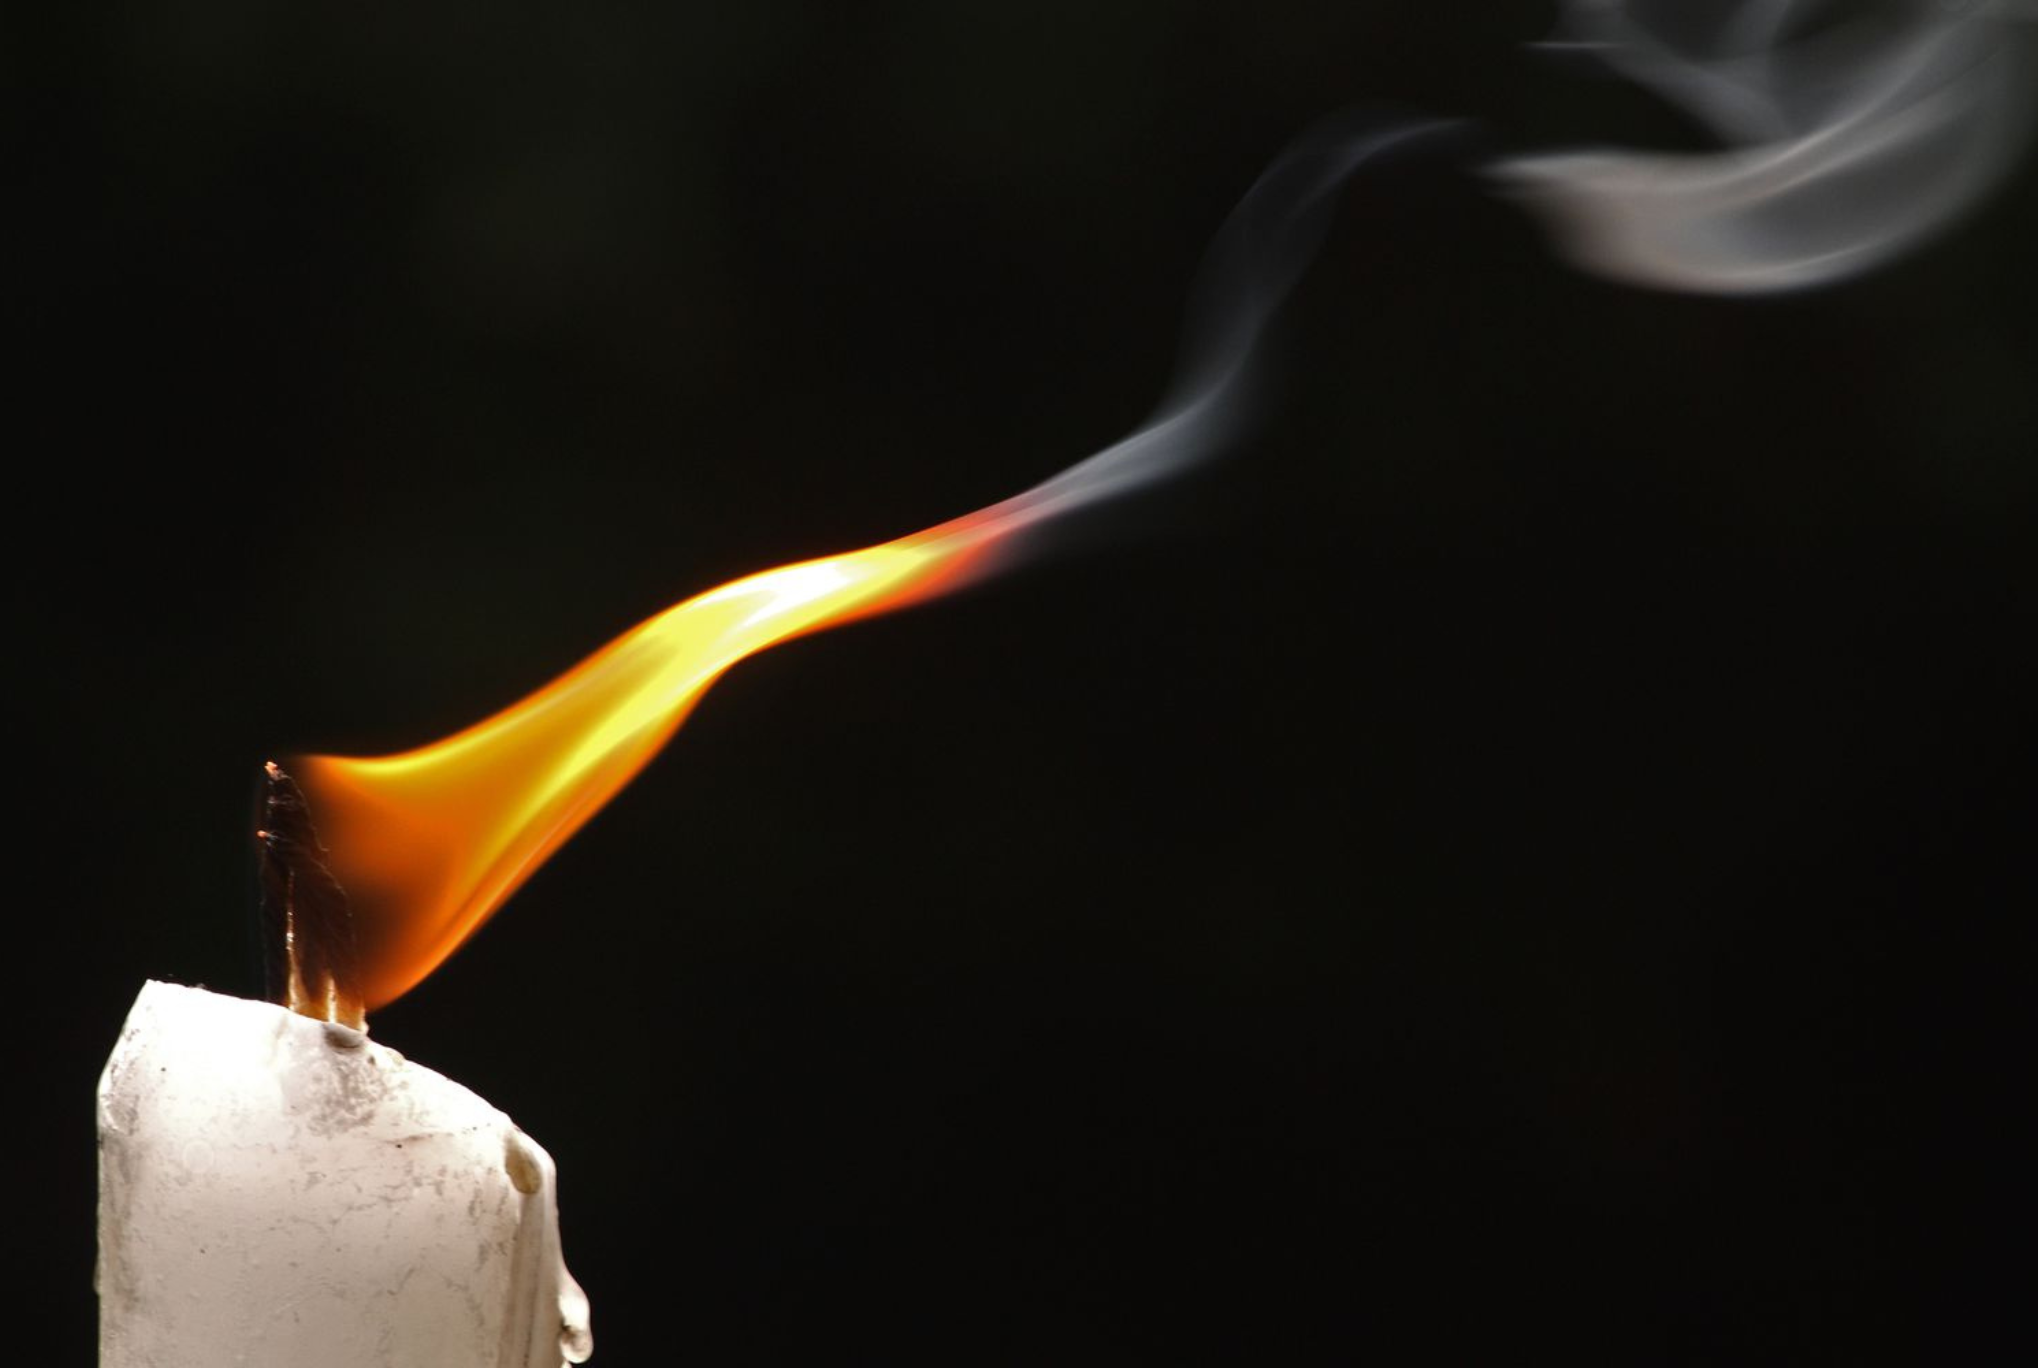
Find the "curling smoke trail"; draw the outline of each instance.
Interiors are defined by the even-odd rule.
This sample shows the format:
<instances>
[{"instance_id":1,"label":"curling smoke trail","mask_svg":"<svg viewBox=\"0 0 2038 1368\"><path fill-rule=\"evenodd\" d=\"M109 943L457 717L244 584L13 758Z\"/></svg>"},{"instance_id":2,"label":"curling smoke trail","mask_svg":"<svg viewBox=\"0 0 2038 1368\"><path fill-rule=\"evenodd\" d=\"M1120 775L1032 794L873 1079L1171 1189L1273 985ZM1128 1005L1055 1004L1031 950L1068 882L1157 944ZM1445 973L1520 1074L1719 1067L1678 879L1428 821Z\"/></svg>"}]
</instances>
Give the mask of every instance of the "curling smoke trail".
<instances>
[{"instance_id":1,"label":"curling smoke trail","mask_svg":"<svg viewBox=\"0 0 2038 1368\"><path fill-rule=\"evenodd\" d=\"M1344 125L1328 125L1297 141L1270 166L1231 214L1207 254L1186 322L1181 356L1167 395L1150 418L1133 433L1020 494L948 525L959 536L996 539L1166 478L1219 450L1237 435L1248 415L1253 365L1269 323L1315 255L1329 221L1335 193L1359 167L1459 126L1428 120L1357 132Z\"/></svg>"},{"instance_id":2,"label":"curling smoke trail","mask_svg":"<svg viewBox=\"0 0 2038 1368\"><path fill-rule=\"evenodd\" d=\"M1673 15L1667 0L1567 0L1565 11L1580 46L1705 122L1729 147L1714 153L1686 155L1600 150L1516 157L1492 168L1497 183L1546 220L1561 250L1583 268L1630 284L1707 293L1756 293L1831 283L1886 263L1959 219L2001 180L2029 137L2038 100L2038 61L2032 32L2038 7L1991 0L1911 0L1896 6L1838 6L1795 0L1753 0ZM1680 41L1662 35L1672 18L1687 32Z\"/></svg>"},{"instance_id":3,"label":"curling smoke trail","mask_svg":"<svg viewBox=\"0 0 2038 1368\"><path fill-rule=\"evenodd\" d=\"M1326 228L1336 189L1361 166L1430 139L1449 125L1403 123L1384 128L1326 127L1285 152L1245 196L1214 242L1192 303L1175 380L1154 415L1131 435L1011 499L898 541L763 572L697 596L641 624L536 693L463 732L409 753L377 758L314 756L292 763L329 842L332 870L354 899L359 981L337 988L347 1016L392 1000L415 984L474 932L529 875L660 750L704 691L738 660L794 636L923 599L982 571L1030 529L1169 476L1235 437L1249 402L1254 359L1274 314L1305 269Z\"/></svg>"}]
</instances>

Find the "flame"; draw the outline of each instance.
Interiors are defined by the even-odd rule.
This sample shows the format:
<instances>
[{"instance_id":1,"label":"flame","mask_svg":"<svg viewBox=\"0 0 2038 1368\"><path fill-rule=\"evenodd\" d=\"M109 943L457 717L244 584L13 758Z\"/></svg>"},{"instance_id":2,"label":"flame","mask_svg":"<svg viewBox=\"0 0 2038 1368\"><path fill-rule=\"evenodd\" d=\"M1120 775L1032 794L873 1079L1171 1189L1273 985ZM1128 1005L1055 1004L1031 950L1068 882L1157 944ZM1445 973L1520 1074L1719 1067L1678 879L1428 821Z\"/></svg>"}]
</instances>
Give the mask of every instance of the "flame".
<instances>
[{"instance_id":1,"label":"flame","mask_svg":"<svg viewBox=\"0 0 2038 1368\"><path fill-rule=\"evenodd\" d=\"M950 587L981 561L991 541L1012 525L979 515L889 543L764 571L700 594L643 622L531 695L470 728L419 749L383 757L308 756L294 764L329 846L332 867L354 902L361 963L360 993L370 1008L388 1003L428 975L660 750L707 688L738 661L778 642L912 602Z\"/></svg>"},{"instance_id":2,"label":"flame","mask_svg":"<svg viewBox=\"0 0 2038 1368\"><path fill-rule=\"evenodd\" d=\"M901 540L761 572L694 597L637 626L529 697L471 728L414 751L378 758L309 756L292 763L327 847L320 851L352 902L357 996L371 1009L397 998L443 961L664 745L708 686L740 660L779 641L920 600L989 568L995 553L1034 526L1164 479L1223 445L1238 430L1258 341L1321 239L1330 194L1374 156L1451 127L1431 122L1374 126L1331 123L1302 138L1273 163L1228 219L1205 262L1174 387L1149 421L1134 432L1013 498Z\"/></svg>"}]
</instances>

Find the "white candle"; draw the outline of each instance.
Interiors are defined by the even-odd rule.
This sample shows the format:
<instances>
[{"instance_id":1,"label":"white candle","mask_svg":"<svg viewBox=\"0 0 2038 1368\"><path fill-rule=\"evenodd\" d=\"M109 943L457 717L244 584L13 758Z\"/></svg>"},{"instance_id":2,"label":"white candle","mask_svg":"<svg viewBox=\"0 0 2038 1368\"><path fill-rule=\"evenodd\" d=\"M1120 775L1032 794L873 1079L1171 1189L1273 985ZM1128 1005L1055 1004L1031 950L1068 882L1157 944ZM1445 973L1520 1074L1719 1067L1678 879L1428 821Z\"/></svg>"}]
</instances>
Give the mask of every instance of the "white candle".
<instances>
[{"instance_id":1,"label":"white candle","mask_svg":"<svg viewBox=\"0 0 2038 1368\"><path fill-rule=\"evenodd\" d=\"M276 1006L151 981L142 989L105 1070L99 1089L101 1366L105 1368L546 1368L585 1361L591 1351L587 1300L561 1261L553 1161L503 1114L470 1091L341 1025L313 1020Z\"/></svg>"}]
</instances>

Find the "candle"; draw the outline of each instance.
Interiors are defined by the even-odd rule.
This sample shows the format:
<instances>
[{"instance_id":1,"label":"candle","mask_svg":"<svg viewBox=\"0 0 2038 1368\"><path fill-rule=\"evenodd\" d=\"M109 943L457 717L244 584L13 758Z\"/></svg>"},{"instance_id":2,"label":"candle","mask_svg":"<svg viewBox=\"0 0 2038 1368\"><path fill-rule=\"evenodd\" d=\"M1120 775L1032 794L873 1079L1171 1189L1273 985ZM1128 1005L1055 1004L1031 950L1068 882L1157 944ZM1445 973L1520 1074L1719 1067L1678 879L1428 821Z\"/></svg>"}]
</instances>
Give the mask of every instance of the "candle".
<instances>
[{"instance_id":1,"label":"candle","mask_svg":"<svg viewBox=\"0 0 2038 1368\"><path fill-rule=\"evenodd\" d=\"M319 1021L277 1006L151 981L140 992L103 1075L98 1098L101 1188L100 1221L101 1368L213 1368L234 1364L290 1368L544 1368L586 1361L591 1351L588 1303L561 1260L554 1163L509 1118L472 1092L339 1022Z\"/></svg>"},{"instance_id":2,"label":"candle","mask_svg":"<svg viewBox=\"0 0 2038 1368\"><path fill-rule=\"evenodd\" d=\"M460 1086L366 1039L361 1013L412 988L662 748L701 694L740 660L785 639L936 594L983 570L1039 526L1145 486L1222 447L1238 429L1260 340L1313 250L1334 191L1374 156L1431 140L1444 124L1326 129L1282 155L1238 208L1214 248L1177 381L1152 418L1125 438L1008 499L892 542L766 571L701 594L646 621L526 700L436 744L385 757L310 757L305 778L338 835L332 862L295 807L263 834L283 889L278 944L288 952L279 1007L152 982L138 998L100 1086L102 1368L160 1368L237 1363L327 1368L406 1364L520 1368L584 1361L591 1349L586 1300L560 1261L553 1164L506 1116ZM1899 38L1842 86L1851 97L1752 158L1681 160L1590 157L1503 160L1491 169L1558 218L1585 224L1581 256L1608 273L1684 288L1746 291L1820 282L1885 258L1947 220L1994 178L2026 125L2010 117L2024 63L1982 18L1938 16ZM1671 61L1641 68L1713 103L1737 91L1738 60L1714 70ZM1867 167L1892 200L1878 225L1845 213ZM1895 173L1948 151L1929 196ZM1780 117L1796 76L1760 93Z\"/></svg>"},{"instance_id":3,"label":"candle","mask_svg":"<svg viewBox=\"0 0 2038 1368\"><path fill-rule=\"evenodd\" d=\"M560 1262L552 1161L501 1113L461 1087L366 1039L364 1013L408 991L446 957L661 748L701 693L738 661L781 640L932 595L977 572L1029 528L1160 478L1220 445L1233 430L1259 339L1312 251L1328 197L1363 162L1433 132L1435 124L1324 130L1281 157L1235 212L1212 254L1180 380L1152 420L1130 436L1012 499L893 542L764 572L694 597L637 627L531 697L445 740L409 753L376 758L308 757L297 766L306 789L272 764L260 837L275 1006L152 982L140 994L100 1086L102 1368L184 1368L239 1362L277 1368L550 1368L589 1356L587 1301Z\"/></svg>"}]
</instances>

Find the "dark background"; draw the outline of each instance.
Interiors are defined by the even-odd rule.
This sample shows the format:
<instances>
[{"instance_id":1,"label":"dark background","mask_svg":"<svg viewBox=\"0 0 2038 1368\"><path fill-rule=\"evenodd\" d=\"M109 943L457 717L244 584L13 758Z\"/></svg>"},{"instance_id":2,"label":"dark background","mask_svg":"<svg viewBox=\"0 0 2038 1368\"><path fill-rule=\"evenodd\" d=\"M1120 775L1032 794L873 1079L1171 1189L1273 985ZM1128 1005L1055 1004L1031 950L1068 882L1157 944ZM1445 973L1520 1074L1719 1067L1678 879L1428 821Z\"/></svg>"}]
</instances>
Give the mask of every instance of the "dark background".
<instances>
[{"instance_id":1,"label":"dark background","mask_svg":"<svg viewBox=\"0 0 2038 1368\"><path fill-rule=\"evenodd\" d=\"M1124 433L1159 395L1194 262L1228 207L1290 136L1337 109L1378 103L1481 119L1481 142L1356 183L1288 319L1266 421L1226 459L965 595L776 649L731 673L662 757L436 977L374 1020L376 1036L503 1106L558 1158L568 1259L594 1300L599 1363L1318 1363L1551 1353L1602 1363L1862 1359L1980 1342L2012 1276L1981 1253L2007 1160L2005 1034L2026 967L2006 942L2033 902L2033 654L2038 176L1902 265L1839 290L1754 303L1625 292L1569 273L1457 161L1593 138L1695 147L1699 133L1649 97L1529 54L1549 5L1030 3L464 6L140 2L9 14L7 321L29 348L9 366L16 733L25 743L12 1163L30 1272L16 1357L90 1360L93 1079L145 975L254 992L248 829L255 767L270 753L416 745L515 698L648 613L737 574L898 535L1010 493Z\"/></svg>"}]
</instances>

